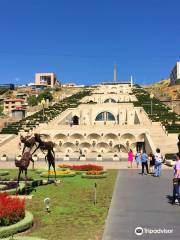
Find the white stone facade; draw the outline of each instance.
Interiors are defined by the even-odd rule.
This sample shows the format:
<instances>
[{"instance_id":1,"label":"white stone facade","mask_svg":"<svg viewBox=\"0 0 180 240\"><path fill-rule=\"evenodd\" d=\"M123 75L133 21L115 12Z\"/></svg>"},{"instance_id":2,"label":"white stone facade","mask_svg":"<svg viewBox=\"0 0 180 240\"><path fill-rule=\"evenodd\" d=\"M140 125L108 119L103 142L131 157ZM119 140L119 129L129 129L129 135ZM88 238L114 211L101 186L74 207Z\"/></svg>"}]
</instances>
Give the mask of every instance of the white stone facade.
<instances>
[{"instance_id":1,"label":"white stone facade","mask_svg":"<svg viewBox=\"0 0 180 240\"><path fill-rule=\"evenodd\" d=\"M176 80L179 79L180 79L180 60L179 63L178 61L172 70L170 76L170 81L171 85L175 85L176 84Z\"/></svg>"}]
</instances>

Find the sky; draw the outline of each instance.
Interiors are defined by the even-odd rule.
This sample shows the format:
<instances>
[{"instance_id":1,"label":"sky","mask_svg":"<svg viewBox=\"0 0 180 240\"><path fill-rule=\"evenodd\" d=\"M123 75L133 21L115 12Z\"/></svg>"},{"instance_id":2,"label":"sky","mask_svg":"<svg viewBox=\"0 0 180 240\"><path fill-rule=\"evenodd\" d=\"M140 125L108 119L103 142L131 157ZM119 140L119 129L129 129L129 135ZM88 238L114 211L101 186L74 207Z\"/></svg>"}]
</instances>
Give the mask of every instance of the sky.
<instances>
[{"instance_id":1,"label":"sky","mask_svg":"<svg viewBox=\"0 0 180 240\"><path fill-rule=\"evenodd\" d=\"M136 83L143 84L149 84L164 79L168 78L171 70L177 61L180 60L180 0L27 0L0 0L0 83L9 83L22 84L30 82L34 82L34 76L36 72L55 72L58 78L62 83L69 82L73 82L79 84L93 84L113 80L113 66L115 62L117 66L117 80L129 80L131 75Z\"/></svg>"}]
</instances>

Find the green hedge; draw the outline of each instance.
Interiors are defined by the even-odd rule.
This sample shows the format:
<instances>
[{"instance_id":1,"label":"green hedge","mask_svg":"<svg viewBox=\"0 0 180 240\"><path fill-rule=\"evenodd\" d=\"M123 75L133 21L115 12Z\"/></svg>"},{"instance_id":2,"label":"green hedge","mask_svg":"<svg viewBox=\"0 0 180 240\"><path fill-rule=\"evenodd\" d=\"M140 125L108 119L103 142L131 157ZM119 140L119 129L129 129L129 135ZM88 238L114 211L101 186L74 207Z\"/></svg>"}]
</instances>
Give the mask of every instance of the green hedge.
<instances>
[{"instance_id":1,"label":"green hedge","mask_svg":"<svg viewBox=\"0 0 180 240\"><path fill-rule=\"evenodd\" d=\"M88 95L90 95L90 91L86 91L86 90L82 92L79 92L71 96L66 98L62 101L58 103L55 103L54 105L44 109L44 119L43 116L43 110L41 110L32 115L25 118L24 118L18 122L12 123L7 126L8 127L3 128L1 132L0 133L7 134L18 134L18 132L22 129L23 129L28 132L30 128L31 129L32 129L39 125L39 123L43 123L53 119L69 107L75 107L79 105L80 104L79 100Z\"/></svg>"},{"instance_id":2,"label":"green hedge","mask_svg":"<svg viewBox=\"0 0 180 240\"><path fill-rule=\"evenodd\" d=\"M57 179L58 178L71 177L77 176L76 175L76 174L74 171L73 173L67 174L58 174L60 175L56 174ZM44 173L40 174L41 177L48 178L48 174L47 173ZM49 174L49 178L55 178L55 175L53 174Z\"/></svg>"},{"instance_id":3,"label":"green hedge","mask_svg":"<svg viewBox=\"0 0 180 240\"><path fill-rule=\"evenodd\" d=\"M31 213L27 211L25 213L25 218L18 222L9 226L1 227L0 228L0 239L11 236L19 232L21 232L30 228L31 226L32 228L33 222L33 217L32 213Z\"/></svg>"},{"instance_id":4,"label":"green hedge","mask_svg":"<svg viewBox=\"0 0 180 240\"><path fill-rule=\"evenodd\" d=\"M22 236L18 237L13 237L14 238L12 239L12 237L5 238L1 239L4 240L45 240L47 239L43 239L38 237L27 237Z\"/></svg>"},{"instance_id":5,"label":"green hedge","mask_svg":"<svg viewBox=\"0 0 180 240\"><path fill-rule=\"evenodd\" d=\"M165 154L165 159L170 160L174 160L176 158L176 154L174 153L167 153L169 154Z\"/></svg>"},{"instance_id":6,"label":"green hedge","mask_svg":"<svg viewBox=\"0 0 180 240\"><path fill-rule=\"evenodd\" d=\"M81 175L82 178L92 179L96 179L105 178L107 177L107 173L102 174L98 175L88 175L84 173L84 174Z\"/></svg>"},{"instance_id":7,"label":"green hedge","mask_svg":"<svg viewBox=\"0 0 180 240\"><path fill-rule=\"evenodd\" d=\"M9 172L7 171L0 171L0 176L4 176L9 175Z\"/></svg>"},{"instance_id":8,"label":"green hedge","mask_svg":"<svg viewBox=\"0 0 180 240\"><path fill-rule=\"evenodd\" d=\"M5 192L9 194L10 195L15 195L16 193L16 189L14 188L15 189L6 190L1 192ZM19 182L18 192L20 192L21 193L25 187L25 183L21 182L20 184Z\"/></svg>"}]
</instances>

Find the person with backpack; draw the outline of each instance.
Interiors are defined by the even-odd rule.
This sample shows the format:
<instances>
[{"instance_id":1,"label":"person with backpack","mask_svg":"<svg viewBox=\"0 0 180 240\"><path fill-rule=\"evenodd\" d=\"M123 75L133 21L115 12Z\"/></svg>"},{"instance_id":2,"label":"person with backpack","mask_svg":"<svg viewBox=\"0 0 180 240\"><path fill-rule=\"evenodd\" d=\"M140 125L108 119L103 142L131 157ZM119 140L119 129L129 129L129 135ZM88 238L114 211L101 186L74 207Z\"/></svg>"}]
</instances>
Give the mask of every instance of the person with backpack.
<instances>
[{"instance_id":1,"label":"person with backpack","mask_svg":"<svg viewBox=\"0 0 180 240\"><path fill-rule=\"evenodd\" d=\"M144 167L146 167L146 173L149 174L148 165L148 156L145 150L144 150L141 156L142 169L142 173L141 173L143 176L144 172Z\"/></svg>"},{"instance_id":2,"label":"person with backpack","mask_svg":"<svg viewBox=\"0 0 180 240\"><path fill-rule=\"evenodd\" d=\"M154 177L160 177L161 173L162 165L163 158L161 152L160 154L160 149L158 148L157 147L156 152L154 155L155 160L154 173Z\"/></svg>"}]
</instances>

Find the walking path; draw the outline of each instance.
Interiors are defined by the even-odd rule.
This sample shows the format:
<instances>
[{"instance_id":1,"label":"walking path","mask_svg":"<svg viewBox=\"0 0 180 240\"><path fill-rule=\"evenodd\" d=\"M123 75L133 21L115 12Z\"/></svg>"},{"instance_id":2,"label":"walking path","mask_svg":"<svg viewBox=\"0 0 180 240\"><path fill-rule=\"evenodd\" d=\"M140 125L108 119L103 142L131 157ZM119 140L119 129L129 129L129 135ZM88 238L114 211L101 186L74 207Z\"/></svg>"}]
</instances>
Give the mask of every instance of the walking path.
<instances>
[{"instance_id":1,"label":"walking path","mask_svg":"<svg viewBox=\"0 0 180 240\"><path fill-rule=\"evenodd\" d=\"M180 206L176 205L171 205L170 200L170 195L172 195L172 170L164 170L162 175L160 178L156 178L150 175L140 175L138 170L127 169L119 171L113 195L112 201L107 219L104 233L103 240L126 240L147 239L149 240L154 239L158 240L162 239L175 240L180 239ZM143 234L138 236L134 233L137 226L143 228ZM167 233L145 233L146 229L150 229L151 232L155 229L159 231L170 231Z\"/></svg>"},{"instance_id":2,"label":"walking path","mask_svg":"<svg viewBox=\"0 0 180 240\"><path fill-rule=\"evenodd\" d=\"M93 160L95 161L81 161L77 160L65 161L56 161L56 166L58 166L58 164L94 164L100 165L104 167L106 169L127 169L128 163L127 164L127 159L123 161L112 161L110 158L109 160L103 161L99 161ZM15 168L15 165L14 160L10 160L12 161L0 161L0 169L6 169ZM36 161L35 162L35 168L46 168L46 163L44 159ZM163 164L163 169L171 169L171 167L164 165ZM134 162L133 167L134 165L133 170L137 169L136 168L136 165Z\"/></svg>"}]
</instances>

